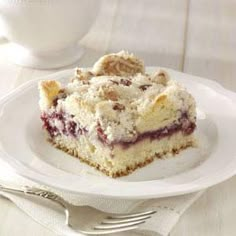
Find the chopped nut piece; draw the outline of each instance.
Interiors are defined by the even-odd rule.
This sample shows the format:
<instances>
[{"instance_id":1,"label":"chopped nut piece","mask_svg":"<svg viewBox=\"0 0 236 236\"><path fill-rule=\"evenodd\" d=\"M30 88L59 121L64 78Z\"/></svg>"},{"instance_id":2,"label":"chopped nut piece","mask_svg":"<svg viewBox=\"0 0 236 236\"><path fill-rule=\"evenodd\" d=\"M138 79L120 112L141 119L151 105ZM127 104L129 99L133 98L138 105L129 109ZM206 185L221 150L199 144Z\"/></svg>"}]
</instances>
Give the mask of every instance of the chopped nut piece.
<instances>
[{"instance_id":1,"label":"chopped nut piece","mask_svg":"<svg viewBox=\"0 0 236 236\"><path fill-rule=\"evenodd\" d=\"M161 84L165 86L169 80L169 75L167 74L168 73L162 70L161 70L157 72L152 75L152 80L156 82L157 83Z\"/></svg>"},{"instance_id":2,"label":"chopped nut piece","mask_svg":"<svg viewBox=\"0 0 236 236\"><path fill-rule=\"evenodd\" d=\"M77 77L72 80L76 80L76 79L84 81L84 80L88 80L95 75L90 71L81 70L80 68L76 68L75 76Z\"/></svg>"},{"instance_id":3,"label":"chopped nut piece","mask_svg":"<svg viewBox=\"0 0 236 236\"><path fill-rule=\"evenodd\" d=\"M61 85L59 82L52 80L44 80L46 81L41 81L38 86L39 88L40 96L40 100L39 105L40 103L40 107L42 110L46 110L48 109L52 106L54 98L56 97L61 89Z\"/></svg>"},{"instance_id":4,"label":"chopped nut piece","mask_svg":"<svg viewBox=\"0 0 236 236\"><path fill-rule=\"evenodd\" d=\"M109 87L105 87L104 89L103 87L103 96L107 99L113 101L117 101L119 97L118 93L113 89Z\"/></svg>"},{"instance_id":5,"label":"chopped nut piece","mask_svg":"<svg viewBox=\"0 0 236 236\"><path fill-rule=\"evenodd\" d=\"M119 83L117 81L111 80L110 81L114 84L119 85Z\"/></svg>"},{"instance_id":6,"label":"chopped nut piece","mask_svg":"<svg viewBox=\"0 0 236 236\"><path fill-rule=\"evenodd\" d=\"M147 88L153 86L149 84L145 84L138 87L143 91L147 90Z\"/></svg>"},{"instance_id":7,"label":"chopped nut piece","mask_svg":"<svg viewBox=\"0 0 236 236\"><path fill-rule=\"evenodd\" d=\"M124 105L119 103L115 103L113 106L113 109L116 110L120 111L125 110L125 106Z\"/></svg>"},{"instance_id":8,"label":"chopped nut piece","mask_svg":"<svg viewBox=\"0 0 236 236\"><path fill-rule=\"evenodd\" d=\"M130 80L126 79L122 79L121 78L120 83L126 86L130 86L132 83Z\"/></svg>"},{"instance_id":9,"label":"chopped nut piece","mask_svg":"<svg viewBox=\"0 0 236 236\"><path fill-rule=\"evenodd\" d=\"M138 73L144 73L144 65L142 61L133 55L123 51L120 52L116 54L110 54L103 57L96 62L93 68L93 71L95 75L115 75L119 76L134 75Z\"/></svg>"},{"instance_id":10,"label":"chopped nut piece","mask_svg":"<svg viewBox=\"0 0 236 236\"><path fill-rule=\"evenodd\" d=\"M58 94L53 100L52 102L52 106L55 106L53 107L57 106L58 102L59 99L63 99L64 100L67 96L67 92L66 94L64 89L61 89Z\"/></svg>"}]
</instances>

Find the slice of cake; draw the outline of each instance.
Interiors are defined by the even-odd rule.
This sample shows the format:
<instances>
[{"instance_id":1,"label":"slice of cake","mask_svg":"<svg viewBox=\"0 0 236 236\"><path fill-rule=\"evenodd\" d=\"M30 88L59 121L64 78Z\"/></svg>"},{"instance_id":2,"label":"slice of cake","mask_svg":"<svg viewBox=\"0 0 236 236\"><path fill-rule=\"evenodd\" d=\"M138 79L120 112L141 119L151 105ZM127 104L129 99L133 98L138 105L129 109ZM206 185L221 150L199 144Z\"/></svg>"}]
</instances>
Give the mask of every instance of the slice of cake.
<instances>
[{"instance_id":1,"label":"slice of cake","mask_svg":"<svg viewBox=\"0 0 236 236\"><path fill-rule=\"evenodd\" d=\"M132 55L122 51L121 53L107 55L99 59L91 70L77 69L75 76L67 86L62 86L58 81L43 81L39 82L41 117L43 124L43 128L46 132L50 141L58 148L67 152L108 175L114 177L126 175L137 169L168 153L175 153L194 144L194 138L193 133L196 126L196 106L193 97L180 85L175 81L170 79L166 71L161 69L152 74L146 74L142 61Z\"/></svg>"}]
</instances>

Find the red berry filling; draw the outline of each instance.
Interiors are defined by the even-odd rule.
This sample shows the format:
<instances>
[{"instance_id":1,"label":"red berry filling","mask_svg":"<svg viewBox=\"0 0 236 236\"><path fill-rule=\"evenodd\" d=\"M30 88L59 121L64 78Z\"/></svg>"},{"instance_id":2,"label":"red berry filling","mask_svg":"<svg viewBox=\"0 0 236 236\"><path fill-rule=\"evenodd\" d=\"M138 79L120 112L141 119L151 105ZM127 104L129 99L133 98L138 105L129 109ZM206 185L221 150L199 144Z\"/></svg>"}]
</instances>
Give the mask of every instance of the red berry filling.
<instances>
[{"instance_id":1,"label":"red berry filling","mask_svg":"<svg viewBox=\"0 0 236 236\"><path fill-rule=\"evenodd\" d=\"M69 116L67 115L63 112L54 112L50 113L44 113L41 115L41 119L43 122L43 128L47 130L51 138L52 138L58 135L62 134L76 138L77 137L87 132L88 131L84 128L80 127L79 123L74 121L73 118L73 116Z\"/></svg>"},{"instance_id":2,"label":"red berry filling","mask_svg":"<svg viewBox=\"0 0 236 236\"><path fill-rule=\"evenodd\" d=\"M100 124L98 124L97 129L97 133L99 140L105 144L110 145L119 144L123 146L124 147L128 147L133 144L143 140L144 139L149 138L150 140L154 140L159 139L173 135L173 134L181 131L184 135L189 135L195 130L196 126L196 124L189 120L187 113L182 113L182 115L178 122L174 123L170 126L165 127L157 130L145 132L141 134L139 134L135 140L126 142L124 141L115 141L111 142L107 139L107 135L105 134L103 129L101 128Z\"/></svg>"}]
</instances>

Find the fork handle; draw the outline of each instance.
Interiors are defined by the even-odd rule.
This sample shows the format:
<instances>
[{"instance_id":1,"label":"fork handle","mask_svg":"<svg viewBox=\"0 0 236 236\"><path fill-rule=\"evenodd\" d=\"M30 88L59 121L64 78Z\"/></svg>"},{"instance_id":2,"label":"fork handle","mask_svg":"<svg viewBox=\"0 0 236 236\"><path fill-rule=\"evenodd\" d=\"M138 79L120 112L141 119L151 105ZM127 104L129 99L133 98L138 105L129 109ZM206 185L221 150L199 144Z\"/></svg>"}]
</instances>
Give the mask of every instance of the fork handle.
<instances>
[{"instance_id":1,"label":"fork handle","mask_svg":"<svg viewBox=\"0 0 236 236\"><path fill-rule=\"evenodd\" d=\"M56 194L49 191L34 187L25 186L21 187L12 187L0 184L0 190L3 191L13 193L15 193L27 195L31 195L40 197L45 198L51 200L59 201L63 201L63 199Z\"/></svg>"},{"instance_id":2,"label":"fork handle","mask_svg":"<svg viewBox=\"0 0 236 236\"><path fill-rule=\"evenodd\" d=\"M18 188L8 187L0 184L0 191L2 191L12 193L16 193L25 194L25 190L20 188Z\"/></svg>"},{"instance_id":3,"label":"fork handle","mask_svg":"<svg viewBox=\"0 0 236 236\"><path fill-rule=\"evenodd\" d=\"M0 191L12 193L17 194L29 195L38 197L46 199L58 204L59 205L63 208L66 216L66 225L69 225L69 212L64 200L58 195L50 191L44 190L39 188L26 186L20 187L12 187L0 184Z\"/></svg>"}]
</instances>

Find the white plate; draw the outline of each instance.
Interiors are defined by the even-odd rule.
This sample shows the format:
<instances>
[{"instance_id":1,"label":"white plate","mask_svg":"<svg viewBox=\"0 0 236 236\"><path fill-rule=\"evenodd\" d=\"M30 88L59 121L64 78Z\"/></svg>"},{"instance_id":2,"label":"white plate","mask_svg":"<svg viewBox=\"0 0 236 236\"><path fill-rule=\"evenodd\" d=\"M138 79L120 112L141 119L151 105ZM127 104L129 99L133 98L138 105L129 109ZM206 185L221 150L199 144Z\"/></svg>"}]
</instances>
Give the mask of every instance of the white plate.
<instances>
[{"instance_id":1,"label":"white plate","mask_svg":"<svg viewBox=\"0 0 236 236\"><path fill-rule=\"evenodd\" d=\"M174 157L156 160L149 165L136 171L129 176L116 179L111 179L76 159L56 149L46 142L41 129L41 123L39 116L37 82L41 79L56 79L66 83L73 74L73 70L64 71L29 82L15 90L0 101L0 128L1 158L6 161L21 175L37 182L78 194L83 194L113 198L130 198L134 199L170 196L193 192L211 186L229 178L236 173L236 94L226 90L218 84L214 82L168 69L171 76L186 86L196 99L198 108L197 133L200 147L187 149ZM148 68L150 72L156 68Z\"/></svg>"}]
</instances>

